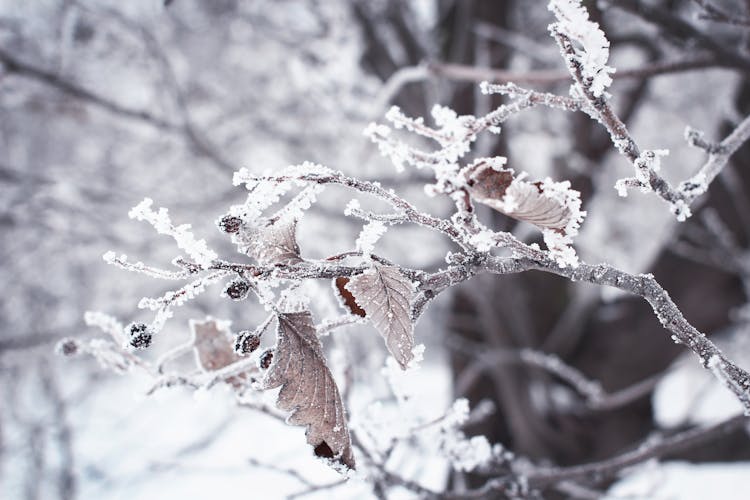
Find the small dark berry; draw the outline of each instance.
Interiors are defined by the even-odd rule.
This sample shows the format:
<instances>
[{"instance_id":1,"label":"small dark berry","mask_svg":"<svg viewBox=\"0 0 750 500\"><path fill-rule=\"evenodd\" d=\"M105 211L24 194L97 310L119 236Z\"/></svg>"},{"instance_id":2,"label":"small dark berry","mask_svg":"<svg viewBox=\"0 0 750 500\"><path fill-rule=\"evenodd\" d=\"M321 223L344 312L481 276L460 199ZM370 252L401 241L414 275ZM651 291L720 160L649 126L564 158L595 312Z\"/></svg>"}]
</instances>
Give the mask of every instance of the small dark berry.
<instances>
[{"instance_id":1,"label":"small dark berry","mask_svg":"<svg viewBox=\"0 0 750 500\"><path fill-rule=\"evenodd\" d=\"M268 369L272 363L274 352L274 348L269 348L262 353L259 358L258 363L259 367L264 370Z\"/></svg>"},{"instance_id":2,"label":"small dark berry","mask_svg":"<svg viewBox=\"0 0 750 500\"><path fill-rule=\"evenodd\" d=\"M246 280L242 279L238 279L229 283L226 288L225 292L231 299L236 300L243 300L247 295L250 289L250 284Z\"/></svg>"},{"instance_id":3,"label":"small dark berry","mask_svg":"<svg viewBox=\"0 0 750 500\"><path fill-rule=\"evenodd\" d=\"M56 347L56 352L65 356L72 356L77 354L79 347L78 343L75 339L65 338L58 343Z\"/></svg>"},{"instance_id":4,"label":"small dark berry","mask_svg":"<svg viewBox=\"0 0 750 500\"><path fill-rule=\"evenodd\" d=\"M217 225L221 231L229 234L233 234L239 232L242 224L242 219L236 216L226 215L217 221Z\"/></svg>"},{"instance_id":5,"label":"small dark berry","mask_svg":"<svg viewBox=\"0 0 750 500\"><path fill-rule=\"evenodd\" d=\"M246 330L238 333L235 339L234 349L237 354L244 355L252 353L260 346L260 336L252 332Z\"/></svg>"},{"instance_id":6,"label":"small dark berry","mask_svg":"<svg viewBox=\"0 0 750 500\"><path fill-rule=\"evenodd\" d=\"M152 334L146 324L142 323L131 323L127 328L130 338L129 342L131 346L137 349L144 349L150 347L152 340Z\"/></svg>"}]
</instances>

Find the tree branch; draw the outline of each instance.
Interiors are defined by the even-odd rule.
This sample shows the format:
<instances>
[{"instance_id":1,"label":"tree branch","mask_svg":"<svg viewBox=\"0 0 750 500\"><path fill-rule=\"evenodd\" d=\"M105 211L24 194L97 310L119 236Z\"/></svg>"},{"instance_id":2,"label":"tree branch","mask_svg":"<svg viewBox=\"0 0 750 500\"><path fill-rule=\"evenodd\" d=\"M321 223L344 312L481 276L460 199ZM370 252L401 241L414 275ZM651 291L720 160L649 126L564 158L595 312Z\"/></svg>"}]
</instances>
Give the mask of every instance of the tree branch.
<instances>
[{"instance_id":1,"label":"tree branch","mask_svg":"<svg viewBox=\"0 0 750 500\"><path fill-rule=\"evenodd\" d=\"M735 416L716 424L706 427L697 427L660 440L650 440L633 450L603 461L569 467L535 467L525 471L521 467L516 472L527 478L531 486L540 488L568 480L585 479L604 479L613 475L624 468L640 463L652 458L678 452L730 433L740 428L748 422L748 418L744 416Z\"/></svg>"},{"instance_id":2,"label":"tree branch","mask_svg":"<svg viewBox=\"0 0 750 500\"><path fill-rule=\"evenodd\" d=\"M163 131L181 136L202 155L208 158L225 172L235 170L234 166L227 160L220 156L204 137L198 133L193 125L189 122L179 124L146 111L127 107L65 79L56 74L26 63L16 58L0 48L0 61L8 73L31 79L52 87L64 94L84 102L114 115L137 121Z\"/></svg>"},{"instance_id":3,"label":"tree branch","mask_svg":"<svg viewBox=\"0 0 750 500\"><path fill-rule=\"evenodd\" d=\"M569 81L569 73L555 70L541 70L518 72L450 63L432 62L427 64L427 68L432 75L456 81L478 82L487 81L500 83L509 82L525 84L552 85ZM714 68L734 68L736 67L718 62L715 57L703 56L692 56L688 58L670 61L660 61L633 68L620 69L612 75L613 79L625 80L630 79L646 79L658 76Z\"/></svg>"}]
</instances>

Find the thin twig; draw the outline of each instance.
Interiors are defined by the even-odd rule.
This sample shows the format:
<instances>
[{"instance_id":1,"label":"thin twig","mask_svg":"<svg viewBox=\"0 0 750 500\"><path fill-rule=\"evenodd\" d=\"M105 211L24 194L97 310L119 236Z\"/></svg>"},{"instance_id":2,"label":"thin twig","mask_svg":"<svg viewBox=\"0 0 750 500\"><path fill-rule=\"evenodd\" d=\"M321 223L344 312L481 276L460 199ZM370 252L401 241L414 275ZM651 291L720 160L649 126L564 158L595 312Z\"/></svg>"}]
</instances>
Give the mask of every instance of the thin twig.
<instances>
[{"instance_id":1,"label":"thin twig","mask_svg":"<svg viewBox=\"0 0 750 500\"><path fill-rule=\"evenodd\" d=\"M449 63L432 62L426 67L436 76L456 81L480 82L485 81L523 84L550 85L569 82L569 73L557 70L540 70L521 72ZM704 56L700 57L692 56L690 58L668 61L660 61L633 68L620 69L612 75L613 79L621 80L634 79L646 79L658 76L714 68L724 68L731 69L731 66L719 62L713 57Z\"/></svg>"},{"instance_id":2,"label":"thin twig","mask_svg":"<svg viewBox=\"0 0 750 500\"><path fill-rule=\"evenodd\" d=\"M626 467L640 463L652 458L678 452L730 433L740 428L748 422L748 418L744 416L735 416L716 424L705 427L699 427L684 431L669 437L651 440L633 450L603 461L568 467L534 467L527 470L520 469L515 471L528 479L530 485L534 487L543 487L563 481L582 479L604 479L611 476Z\"/></svg>"},{"instance_id":3,"label":"thin twig","mask_svg":"<svg viewBox=\"0 0 750 500\"><path fill-rule=\"evenodd\" d=\"M198 133L193 125L189 123L179 124L145 110L141 110L128 107L67 80L54 73L21 61L0 48L0 60L6 72L35 80L50 86L69 96L80 100L112 114L141 122L162 131L183 136L196 150L211 160L225 172L235 170L234 166L227 160L219 156L214 147L209 145L207 139Z\"/></svg>"}]
</instances>

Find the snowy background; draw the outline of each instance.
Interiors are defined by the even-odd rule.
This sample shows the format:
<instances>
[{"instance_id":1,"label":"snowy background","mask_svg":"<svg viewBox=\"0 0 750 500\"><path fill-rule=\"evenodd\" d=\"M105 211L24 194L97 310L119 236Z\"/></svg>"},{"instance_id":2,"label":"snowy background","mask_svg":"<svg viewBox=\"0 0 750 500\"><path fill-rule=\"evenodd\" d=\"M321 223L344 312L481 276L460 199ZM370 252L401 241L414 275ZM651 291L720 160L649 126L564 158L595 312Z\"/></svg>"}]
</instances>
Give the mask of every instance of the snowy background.
<instances>
[{"instance_id":1,"label":"snowy background","mask_svg":"<svg viewBox=\"0 0 750 500\"><path fill-rule=\"evenodd\" d=\"M484 115L503 101L479 92L479 81L496 79L492 69L519 76L523 85L567 96L571 80L546 26L555 19L544 1L382 0L171 0L0 0L0 274L5 284L0 311L0 499L284 498L302 491L306 498L416 498L409 488L374 489L368 470L331 489L314 491L315 486L341 482L341 476L313 456L301 429L236 404L224 385L200 391L168 387L146 397L151 382L140 373L114 374L89 357L64 358L55 354L55 344L64 337L94 338L102 333L84 324L84 311L103 311L124 322L148 321L148 313L136 307L141 297L160 296L172 285L106 265L101 256L111 250L165 268L177 253L172 241L127 215L146 196L226 257L237 252L214 222L247 195L232 183L232 174L243 167L254 173L311 161L393 188L423 210L449 217L452 202L424 194L429 171L396 169L362 133L395 103L408 115L428 117L434 104L448 105L461 114ZM668 336L646 305L617 291L532 272L519 275L478 277L439 297L416 326L417 342L426 345L423 366L403 377L388 371L382 340L365 326L348 327L323 339L335 375L352 380L349 414L352 425L384 440L397 436L387 467L433 491L479 486L484 481L453 457L441 423L408 440L413 428L461 410L461 397L483 412L461 429L476 455L484 451L474 435L541 464L572 465L606 459L686 428L719 422L742 411L729 392ZM590 263L607 262L632 273L652 272L693 325L711 336L739 365L750 369L750 259L750 149L740 149L686 222L678 223L661 199L634 191L623 199L612 186L633 170L588 116L539 108L512 117L497 134L479 136L474 156L506 155L509 166L536 179L571 180L588 214L575 243L579 257ZM664 74L617 78L609 89L615 108L644 148L671 150L661 172L675 184L695 172L706 156L684 140L687 125L704 131L710 141L721 139L750 111L748 25L700 17L703 2L640 0L615 9L604 2L584 2L611 42L609 65L625 72L663 61L708 60L699 67ZM746 424L709 441L627 469L575 493L552 491L549 498L580 497L593 491L611 498L746 498L750 476L750 441ZM352 249L363 223L343 215L352 194L330 187L300 223L297 236L306 256L318 258ZM217 286L180 309L143 358L150 360L189 337L188 320L210 316L230 320L234 330L253 328L265 317L259 304L226 300ZM566 382L522 361L484 363L481 352L515 353L529 348L557 356L612 393L637 386L636 398L607 410L581 409L579 397ZM422 227L392 228L378 243L379 254L403 266L433 270L444 267L448 242ZM479 215L487 225L541 244L536 230L484 208ZM308 285L318 313L332 315L339 309L328 281ZM743 1L710 2L746 21ZM637 4L659 9L667 17L644 20ZM273 394L258 398L272 405Z\"/></svg>"}]
</instances>

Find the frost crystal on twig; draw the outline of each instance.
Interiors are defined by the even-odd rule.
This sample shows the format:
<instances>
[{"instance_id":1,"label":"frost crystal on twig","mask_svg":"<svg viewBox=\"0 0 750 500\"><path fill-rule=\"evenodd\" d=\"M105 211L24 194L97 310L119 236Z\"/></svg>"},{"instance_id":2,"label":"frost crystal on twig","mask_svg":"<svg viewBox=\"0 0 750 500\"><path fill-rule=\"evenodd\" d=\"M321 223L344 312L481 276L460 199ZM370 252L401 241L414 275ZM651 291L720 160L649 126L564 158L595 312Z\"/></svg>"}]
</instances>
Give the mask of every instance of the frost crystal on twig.
<instances>
[{"instance_id":1,"label":"frost crystal on twig","mask_svg":"<svg viewBox=\"0 0 750 500\"><path fill-rule=\"evenodd\" d=\"M713 146L693 132L688 138L710 155L703 168L675 190L658 174L663 150L640 150L611 107L607 95L613 69L608 66L609 42L578 0L552 0L549 5L558 20L550 28L575 82L570 97L530 90L511 83L481 85L482 93L503 95L504 103L482 116L462 115L447 107L434 106L431 125L422 117L409 117L395 106L385 115L391 126L373 124L365 131L399 170L406 166L426 170L435 177L425 190L452 203L450 216L436 216L421 210L393 190L317 164L306 163L256 174L244 169L235 174L233 183L247 187L247 199L218 218L217 227L236 244L240 253L253 258L234 262L221 259L190 231L190 225L173 226L165 208L154 211L148 198L131 211L131 217L151 223L159 233L171 235L188 256L175 259L176 271L161 269L108 252L104 260L127 270L186 283L155 298L142 298L139 307L156 311L152 323L132 322L126 327L113 318L88 314L87 320L105 330L114 339L85 342L67 340L59 348L65 354L88 353L112 370L142 369L155 380L151 392L163 387L180 386L202 389L226 382L242 402L251 390L279 389L277 408L290 413L289 423L307 426L307 438L317 456L354 468L353 444L362 449L365 461L378 465L383 477L392 478L384 465L389 457L372 457L348 429L345 405L349 384L341 394L328 367L320 338L341 327L369 321L381 335L390 354L385 373L398 402L408 399L397 383L415 375L412 368L421 357L423 345L415 346L414 325L437 295L481 273L503 275L534 270L630 292L648 302L657 318L678 343L688 346L750 412L750 375L725 357L709 339L688 323L664 289L649 275L632 275L605 264L593 266L579 260L572 245L585 216L580 195L567 180L530 180L527 174L507 169L508 159L502 156L465 160L480 133L500 134L505 120L535 105L571 112L583 111L606 126L615 146L635 168L635 176L617 182L619 193L633 186L662 196L681 220L689 215L689 202L703 192L750 133L749 118L722 142ZM232 335L225 323L210 319L190 323L191 340L164 353L154 365L132 350L147 347L176 307L201 294L209 283L228 280L224 295L238 301L254 296L270 314L264 321ZM352 191L361 198L371 197L389 206L387 213L364 212L357 198L348 204L343 214L366 221L353 248L315 260L304 257L296 238L296 229L321 192L331 183ZM456 247L446 256L447 267L432 272L408 268L377 254L375 246L386 229L401 224L416 224L444 236ZM460 399L444 417L423 426L441 429L441 438L434 441L456 469L469 471L500 463L501 450L482 437L467 437L463 431L469 404ZM534 225L543 235L546 251L507 232L484 227L474 204L481 203L509 217ZM552 358L524 353L518 359L561 377L585 396L592 408L603 400L601 388ZM348 314L314 324L311 308L320 301L304 285L315 279L328 281ZM195 352L199 371L182 372L168 368L169 362L189 352ZM278 323L275 347L261 349L261 337L275 318ZM420 136L428 146L403 142L397 136L406 132ZM486 490L472 491L475 498L495 492L490 481ZM411 489L430 498L432 491L417 485ZM279 418L279 411L263 407L264 411ZM545 480L537 467L537 481Z\"/></svg>"},{"instance_id":2,"label":"frost crystal on twig","mask_svg":"<svg viewBox=\"0 0 750 500\"><path fill-rule=\"evenodd\" d=\"M387 228L383 222L379 221L371 221L365 224L356 241L355 248L363 253L363 255L370 255L374 250L374 245L382 236L386 232Z\"/></svg>"},{"instance_id":3,"label":"frost crystal on twig","mask_svg":"<svg viewBox=\"0 0 750 500\"><path fill-rule=\"evenodd\" d=\"M209 249L204 239L197 240L190 231L191 224L183 224L179 226L174 226L171 221L166 208L161 208L156 212L151 208L153 201L147 197L129 212L129 216L134 219L148 222L156 229L158 233L168 235L173 237L179 248L183 249L189 256L199 264L203 266L207 266L218 257L215 252Z\"/></svg>"},{"instance_id":4,"label":"frost crystal on twig","mask_svg":"<svg viewBox=\"0 0 750 500\"><path fill-rule=\"evenodd\" d=\"M575 62L580 65L581 72L595 97L606 96L606 90L612 83L611 74L615 72L614 68L608 66L609 50L610 43L597 23L590 20L588 12L581 4L581 0L551 0L548 7L556 16L557 22L550 26L550 30L560 31L579 43L581 48L575 52Z\"/></svg>"}]
</instances>

